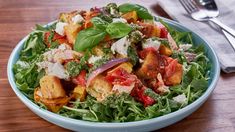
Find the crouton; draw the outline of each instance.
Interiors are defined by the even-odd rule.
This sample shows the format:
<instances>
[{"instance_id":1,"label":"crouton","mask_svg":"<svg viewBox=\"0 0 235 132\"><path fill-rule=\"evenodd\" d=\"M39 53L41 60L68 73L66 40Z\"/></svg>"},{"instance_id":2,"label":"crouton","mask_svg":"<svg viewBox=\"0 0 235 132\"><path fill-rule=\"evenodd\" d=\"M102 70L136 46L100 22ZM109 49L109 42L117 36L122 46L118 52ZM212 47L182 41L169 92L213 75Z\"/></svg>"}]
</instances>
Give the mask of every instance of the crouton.
<instances>
[{"instance_id":1,"label":"crouton","mask_svg":"<svg viewBox=\"0 0 235 132\"><path fill-rule=\"evenodd\" d=\"M75 43L76 37L78 33L82 28L82 26L78 24L69 24L70 25L66 25L64 28L65 34L69 43L72 44L74 44Z\"/></svg>"},{"instance_id":2,"label":"crouton","mask_svg":"<svg viewBox=\"0 0 235 132\"><path fill-rule=\"evenodd\" d=\"M73 93L75 99L79 99L80 101L84 101L87 93L86 92L86 87L84 86L78 85L74 88Z\"/></svg>"},{"instance_id":3,"label":"crouton","mask_svg":"<svg viewBox=\"0 0 235 132\"><path fill-rule=\"evenodd\" d=\"M125 70L129 73L131 73L133 69L132 70L133 66L130 62L126 62L124 63L123 63L119 65L115 68L114 68L110 71L107 73L111 73L116 70L120 68L124 69Z\"/></svg>"},{"instance_id":4,"label":"crouton","mask_svg":"<svg viewBox=\"0 0 235 132\"><path fill-rule=\"evenodd\" d=\"M64 98L49 99L41 98L41 100L40 100L47 108L49 110L53 112L57 112L61 109L60 108L67 104L70 98L66 97L62 97Z\"/></svg>"},{"instance_id":5,"label":"crouton","mask_svg":"<svg viewBox=\"0 0 235 132\"><path fill-rule=\"evenodd\" d=\"M49 110L53 112L58 112L61 107L67 104L70 98L66 97L54 98L56 99L50 98L52 99L43 98L41 90L41 88L39 87L35 89L34 92L34 98L35 102L44 104L47 108Z\"/></svg>"},{"instance_id":6,"label":"crouton","mask_svg":"<svg viewBox=\"0 0 235 132\"><path fill-rule=\"evenodd\" d=\"M141 67L137 72L137 75L139 78L146 79L156 78L158 73L159 73L158 69L159 61L158 56L155 52L154 54L154 51L150 51L150 53L149 51Z\"/></svg>"},{"instance_id":7,"label":"crouton","mask_svg":"<svg viewBox=\"0 0 235 132\"><path fill-rule=\"evenodd\" d=\"M172 51L170 48L165 46L161 44L159 48L159 53L163 55L169 56L172 55L173 52Z\"/></svg>"},{"instance_id":8,"label":"crouton","mask_svg":"<svg viewBox=\"0 0 235 132\"><path fill-rule=\"evenodd\" d=\"M160 37L161 33L161 29L156 25L148 23L143 23L139 22L138 24L143 27L141 31L147 38L152 37Z\"/></svg>"},{"instance_id":9,"label":"crouton","mask_svg":"<svg viewBox=\"0 0 235 132\"><path fill-rule=\"evenodd\" d=\"M175 71L172 76L168 77L165 82L166 85L177 85L181 83L183 73L183 69L182 65L178 63L176 66Z\"/></svg>"},{"instance_id":10,"label":"crouton","mask_svg":"<svg viewBox=\"0 0 235 132\"><path fill-rule=\"evenodd\" d=\"M132 23L130 22L136 23L137 19L138 19L137 12L136 11L133 11L126 13L121 16L129 22L127 23Z\"/></svg>"},{"instance_id":11,"label":"crouton","mask_svg":"<svg viewBox=\"0 0 235 132\"><path fill-rule=\"evenodd\" d=\"M48 75L43 77L40 80L41 93L43 98L50 99L65 97L66 96L65 91L62 86L60 81L59 78L55 77L55 76Z\"/></svg>"},{"instance_id":12,"label":"crouton","mask_svg":"<svg viewBox=\"0 0 235 132\"><path fill-rule=\"evenodd\" d=\"M106 98L106 97L112 93L112 86L109 82L105 80L104 76L100 75L98 76L92 80L91 85L90 83L89 87L86 88L86 90L89 94L97 99L97 101L101 101Z\"/></svg>"},{"instance_id":13,"label":"crouton","mask_svg":"<svg viewBox=\"0 0 235 132\"><path fill-rule=\"evenodd\" d=\"M72 18L78 14L78 11L73 11L69 13L60 13L59 18L60 21L67 23L72 23Z\"/></svg>"},{"instance_id":14,"label":"crouton","mask_svg":"<svg viewBox=\"0 0 235 132\"><path fill-rule=\"evenodd\" d=\"M104 54L103 49L102 51L102 46L100 45L98 45L93 48L92 49L92 53L97 56L103 56Z\"/></svg>"}]
</instances>

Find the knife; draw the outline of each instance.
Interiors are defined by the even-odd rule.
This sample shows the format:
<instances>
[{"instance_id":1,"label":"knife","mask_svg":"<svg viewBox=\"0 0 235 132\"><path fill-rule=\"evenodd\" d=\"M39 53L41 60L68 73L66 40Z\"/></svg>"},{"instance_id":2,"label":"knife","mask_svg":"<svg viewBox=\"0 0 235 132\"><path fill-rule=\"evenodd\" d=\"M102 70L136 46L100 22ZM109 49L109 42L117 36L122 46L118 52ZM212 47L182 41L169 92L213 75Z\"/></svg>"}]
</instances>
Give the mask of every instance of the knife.
<instances>
[{"instance_id":1,"label":"knife","mask_svg":"<svg viewBox=\"0 0 235 132\"><path fill-rule=\"evenodd\" d=\"M161 2L158 2L158 3L152 6L151 7L151 8L155 14L168 18L173 20L178 21L175 19L168 13L167 12L164 8L161 8L164 6L161 6ZM235 51L235 47L234 49L235 45L235 38L230 34L226 31L222 29L221 29L224 35L229 42L232 46Z\"/></svg>"}]
</instances>

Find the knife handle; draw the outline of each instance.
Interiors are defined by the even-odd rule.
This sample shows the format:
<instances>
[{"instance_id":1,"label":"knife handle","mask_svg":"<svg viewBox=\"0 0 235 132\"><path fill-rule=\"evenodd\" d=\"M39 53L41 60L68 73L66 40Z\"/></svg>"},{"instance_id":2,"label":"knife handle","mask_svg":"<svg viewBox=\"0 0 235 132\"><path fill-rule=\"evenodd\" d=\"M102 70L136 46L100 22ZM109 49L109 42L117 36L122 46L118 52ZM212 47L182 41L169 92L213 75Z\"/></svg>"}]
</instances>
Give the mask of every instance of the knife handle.
<instances>
[{"instance_id":1,"label":"knife handle","mask_svg":"<svg viewBox=\"0 0 235 132\"><path fill-rule=\"evenodd\" d=\"M234 37L229 33L223 29L222 30L222 31L229 42L230 44L233 48L235 51L235 37Z\"/></svg>"}]
</instances>

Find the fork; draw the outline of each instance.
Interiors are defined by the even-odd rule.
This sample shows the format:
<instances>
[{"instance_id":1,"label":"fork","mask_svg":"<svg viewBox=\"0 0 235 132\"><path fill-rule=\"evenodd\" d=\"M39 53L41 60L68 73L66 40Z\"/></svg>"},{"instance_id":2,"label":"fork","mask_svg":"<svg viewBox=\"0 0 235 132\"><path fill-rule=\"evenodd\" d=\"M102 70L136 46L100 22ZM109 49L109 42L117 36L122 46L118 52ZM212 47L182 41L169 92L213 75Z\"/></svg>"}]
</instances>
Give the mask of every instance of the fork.
<instances>
[{"instance_id":1,"label":"fork","mask_svg":"<svg viewBox=\"0 0 235 132\"><path fill-rule=\"evenodd\" d=\"M195 0L179 0L180 2L188 13L189 14L190 14L192 18L198 21L210 21L216 24L229 33L233 36L235 37L235 30L234 30L231 28L222 23L217 19L214 17L217 17L219 14L219 12L216 5L214 1L204 0L197 1L203 3L205 7L206 4L210 6L211 10L210 9L210 13L206 12L205 9L202 8L203 4L201 7L197 4Z\"/></svg>"}]
</instances>

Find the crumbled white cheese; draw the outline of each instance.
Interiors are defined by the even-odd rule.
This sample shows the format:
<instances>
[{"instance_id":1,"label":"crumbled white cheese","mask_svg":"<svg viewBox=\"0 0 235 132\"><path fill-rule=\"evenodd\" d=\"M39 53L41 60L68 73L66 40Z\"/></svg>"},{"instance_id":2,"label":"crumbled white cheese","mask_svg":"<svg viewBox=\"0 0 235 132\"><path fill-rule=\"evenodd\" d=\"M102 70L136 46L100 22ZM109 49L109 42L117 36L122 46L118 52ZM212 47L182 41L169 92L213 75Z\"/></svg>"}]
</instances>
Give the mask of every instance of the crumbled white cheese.
<instances>
[{"instance_id":1,"label":"crumbled white cheese","mask_svg":"<svg viewBox=\"0 0 235 132\"><path fill-rule=\"evenodd\" d=\"M92 55L88 60L89 65L90 64L93 64L98 60L102 58L102 56L96 56Z\"/></svg>"},{"instance_id":2,"label":"crumbled white cheese","mask_svg":"<svg viewBox=\"0 0 235 132\"><path fill-rule=\"evenodd\" d=\"M41 62L37 63L38 68L39 70L41 69L45 69L46 73L46 74L55 76L61 79L68 79L69 77L69 75L67 74L65 69L62 64L58 63L59 62L54 63L46 61Z\"/></svg>"},{"instance_id":3,"label":"crumbled white cheese","mask_svg":"<svg viewBox=\"0 0 235 132\"><path fill-rule=\"evenodd\" d=\"M187 100L186 96L184 95L186 94L182 94L180 95L179 95L175 97L173 97L173 100L181 104L185 103Z\"/></svg>"},{"instance_id":4,"label":"crumbled white cheese","mask_svg":"<svg viewBox=\"0 0 235 132\"><path fill-rule=\"evenodd\" d=\"M64 60L73 59L77 57L78 55L79 57L79 53L75 51L71 50L72 49L68 46L63 46L62 44L59 48L58 46L58 49L53 49L48 51L43 54L44 60L51 62L58 62L62 63Z\"/></svg>"},{"instance_id":5,"label":"crumbled white cheese","mask_svg":"<svg viewBox=\"0 0 235 132\"><path fill-rule=\"evenodd\" d=\"M186 51L192 47L192 44L182 44L180 45L179 46L179 50L184 51Z\"/></svg>"},{"instance_id":6,"label":"crumbled white cheese","mask_svg":"<svg viewBox=\"0 0 235 132\"><path fill-rule=\"evenodd\" d=\"M72 18L72 22L75 24L80 23L84 21L84 18L79 14L78 14Z\"/></svg>"},{"instance_id":7,"label":"crumbled white cheese","mask_svg":"<svg viewBox=\"0 0 235 132\"><path fill-rule=\"evenodd\" d=\"M66 71L63 66L64 65L62 65L59 63L53 63L53 65L48 67L48 75L52 75L56 76L61 79L68 79L69 77L69 76L66 72Z\"/></svg>"},{"instance_id":8,"label":"crumbled white cheese","mask_svg":"<svg viewBox=\"0 0 235 132\"><path fill-rule=\"evenodd\" d=\"M175 41L170 34L169 32L167 35L167 40L168 38L169 46L172 48L170 49L177 50L178 48L178 47Z\"/></svg>"},{"instance_id":9,"label":"crumbled white cheese","mask_svg":"<svg viewBox=\"0 0 235 132\"><path fill-rule=\"evenodd\" d=\"M161 75L162 74L158 73L157 77L159 85L160 86L156 89L162 93L165 93L170 91L168 86L165 85Z\"/></svg>"},{"instance_id":10,"label":"crumbled white cheese","mask_svg":"<svg viewBox=\"0 0 235 132\"><path fill-rule=\"evenodd\" d=\"M115 85L113 86L112 91L120 93L124 93L122 92L126 93L130 93L134 87L134 82L133 84L129 86Z\"/></svg>"},{"instance_id":11,"label":"crumbled white cheese","mask_svg":"<svg viewBox=\"0 0 235 132\"><path fill-rule=\"evenodd\" d=\"M116 22L127 23L127 20L123 18L113 18L112 21L114 24Z\"/></svg>"},{"instance_id":12,"label":"crumbled white cheese","mask_svg":"<svg viewBox=\"0 0 235 132\"><path fill-rule=\"evenodd\" d=\"M139 58L139 62L142 63L144 62L144 60Z\"/></svg>"},{"instance_id":13,"label":"crumbled white cheese","mask_svg":"<svg viewBox=\"0 0 235 132\"><path fill-rule=\"evenodd\" d=\"M158 50L160 46L161 42L157 40L154 40L150 38L148 39L143 43L142 42L142 47L145 48L143 49L152 47L157 50Z\"/></svg>"},{"instance_id":14,"label":"crumbled white cheese","mask_svg":"<svg viewBox=\"0 0 235 132\"><path fill-rule=\"evenodd\" d=\"M128 37L124 37L120 39L119 40L112 44L111 49L111 50L113 53L114 55L115 53L116 52L122 55L127 56L127 52L129 45L130 47L130 43L127 38Z\"/></svg>"},{"instance_id":15,"label":"crumbled white cheese","mask_svg":"<svg viewBox=\"0 0 235 132\"><path fill-rule=\"evenodd\" d=\"M63 36L64 36L64 26L69 25L67 23L61 22L57 22L55 30L55 32Z\"/></svg>"},{"instance_id":16,"label":"crumbled white cheese","mask_svg":"<svg viewBox=\"0 0 235 132\"><path fill-rule=\"evenodd\" d=\"M68 44L62 43L64 44L60 44L58 48L58 49L65 50L72 50L72 49Z\"/></svg>"},{"instance_id":17,"label":"crumbled white cheese","mask_svg":"<svg viewBox=\"0 0 235 132\"><path fill-rule=\"evenodd\" d=\"M17 61L16 64L21 66L22 68L26 68L30 66L27 62L21 61Z\"/></svg>"}]
</instances>

